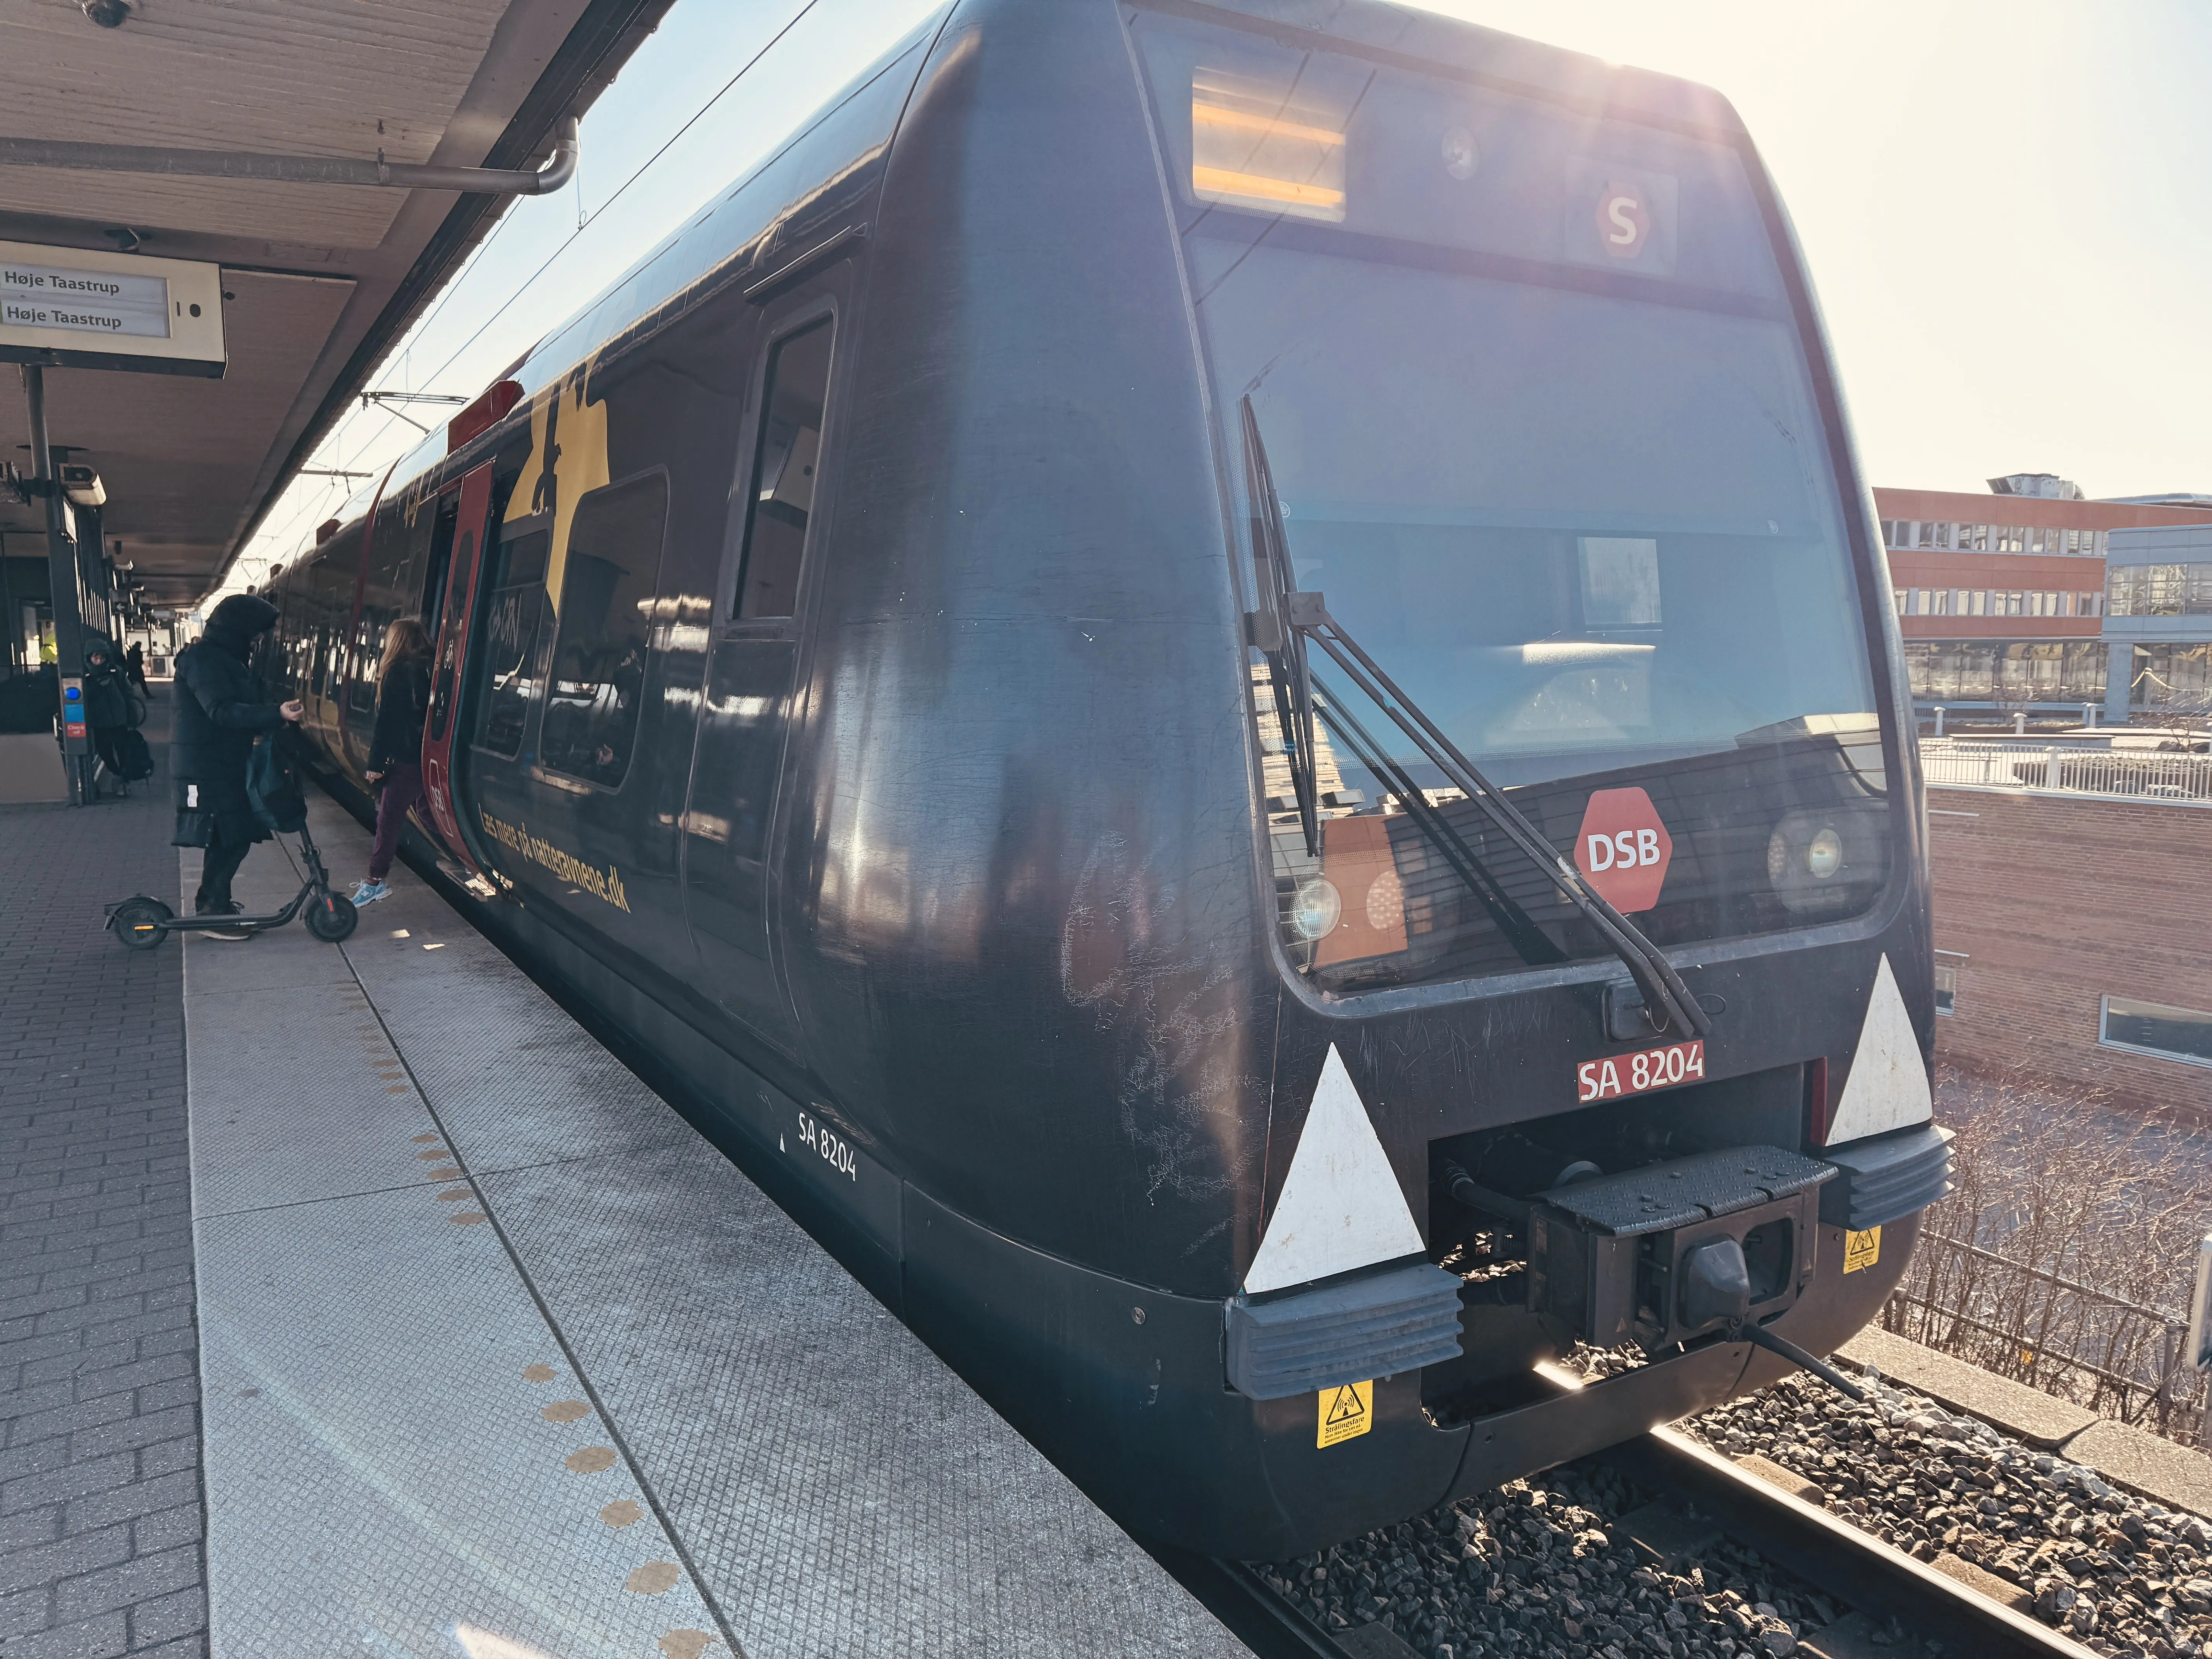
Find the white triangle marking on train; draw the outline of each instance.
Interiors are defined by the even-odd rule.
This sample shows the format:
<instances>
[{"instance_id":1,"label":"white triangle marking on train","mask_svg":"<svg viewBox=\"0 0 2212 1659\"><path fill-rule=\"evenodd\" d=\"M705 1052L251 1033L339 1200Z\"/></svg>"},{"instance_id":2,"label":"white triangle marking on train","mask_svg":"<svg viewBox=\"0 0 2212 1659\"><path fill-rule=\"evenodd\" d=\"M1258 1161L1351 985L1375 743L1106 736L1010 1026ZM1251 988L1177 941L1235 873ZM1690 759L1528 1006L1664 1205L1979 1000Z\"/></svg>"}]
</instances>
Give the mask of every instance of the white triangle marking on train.
<instances>
[{"instance_id":1,"label":"white triangle marking on train","mask_svg":"<svg viewBox=\"0 0 2212 1659\"><path fill-rule=\"evenodd\" d=\"M1245 1281L1246 1292L1271 1291L1421 1252L1425 1247L1396 1176L1335 1046L1331 1046L1281 1192Z\"/></svg>"},{"instance_id":2,"label":"white triangle marking on train","mask_svg":"<svg viewBox=\"0 0 2212 1659\"><path fill-rule=\"evenodd\" d=\"M1933 1104L1929 1076L1916 1034L1887 954L1881 957L1846 1085L1831 1118L1826 1144L1836 1145L1931 1119Z\"/></svg>"}]
</instances>

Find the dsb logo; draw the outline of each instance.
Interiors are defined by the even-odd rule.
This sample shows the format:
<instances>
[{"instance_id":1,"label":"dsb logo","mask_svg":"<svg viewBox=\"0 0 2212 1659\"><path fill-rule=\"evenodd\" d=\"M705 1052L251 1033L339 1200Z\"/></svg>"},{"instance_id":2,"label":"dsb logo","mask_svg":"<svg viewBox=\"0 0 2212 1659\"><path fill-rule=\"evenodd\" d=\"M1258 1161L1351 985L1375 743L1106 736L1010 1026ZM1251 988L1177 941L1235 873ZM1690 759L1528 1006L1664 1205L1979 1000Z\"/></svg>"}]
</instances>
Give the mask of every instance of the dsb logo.
<instances>
[{"instance_id":1,"label":"dsb logo","mask_svg":"<svg viewBox=\"0 0 2212 1659\"><path fill-rule=\"evenodd\" d=\"M1595 791L1591 796L1575 843L1575 864L1605 899L1625 915L1651 908L1656 904L1671 858L1672 841L1647 793L1639 787Z\"/></svg>"}]
</instances>

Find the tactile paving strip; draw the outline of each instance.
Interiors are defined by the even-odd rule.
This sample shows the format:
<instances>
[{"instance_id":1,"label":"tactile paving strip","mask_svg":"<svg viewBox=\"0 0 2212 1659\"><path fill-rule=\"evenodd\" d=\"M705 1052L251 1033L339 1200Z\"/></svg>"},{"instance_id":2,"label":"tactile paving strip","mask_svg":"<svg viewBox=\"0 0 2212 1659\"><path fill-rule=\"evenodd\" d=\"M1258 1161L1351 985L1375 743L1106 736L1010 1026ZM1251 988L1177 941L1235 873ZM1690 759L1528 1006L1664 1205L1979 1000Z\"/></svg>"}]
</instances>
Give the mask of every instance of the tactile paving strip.
<instances>
[{"instance_id":1,"label":"tactile paving strip","mask_svg":"<svg viewBox=\"0 0 2212 1659\"><path fill-rule=\"evenodd\" d=\"M448 1655L462 1625L554 1655L649 1654L672 1628L714 1629L696 1593L680 1574L658 1595L626 1590L631 1574L678 1559L651 1516L618 1528L599 1519L602 1507L642 1496L619 1461L578 1456L610 1438L594 1413L548 1421L545 1408L580 1396L570 1371L489 1225L460 1225L420 1189L222 1217L198 1228L213 1633L217 1657L348 1651ZM544 1383L525 1376L533 1365L551 1373Z\"/></svg>"},{"instance_id":2,"label":"tactile paving strip","mask_svg":"<svg viewBox=\"0 0 2212 1659\"><path fill-rule=\"evenodd\" d=\"M750 1655L1228 1655L1243 1647L710 1146L404 869L341 953L295 929L244 945L194 945L186 982L195 1092L195 1195L221 1194L224 1210L202 1212L213 1648L217 1656L298 1652L303 1632L380 1652L511 1659L624 1652L696 1659L718 1627ZM230 960L269 947L323 952L296 981L331 1004L326 1024L228 986L283 975ZM313 828L335 869L351 867L368 837L319 800ZM394 1186L409 1166L431 1173L465 1166L475 1180ZM301 1081L320 1050L329 1079ZM381 1080L404 1060L406 1088Z\"/></svg>"},{"instance_id":3,"label":"tactile paving strip","mask_svg":"<svg viewBox=\"0 0 2212 1659\"><path fill-rule=\"evenodd\" d=\"M1241 1651L1112 1523L723 1158L697 1142L623 1156L584 1171L567 1164L490 1178L487 1190L564 1333L627 1431L650 1480L750 1654L1061 1656L1104 1650L1153 1655Z\"/></svg>"}]
</instances>

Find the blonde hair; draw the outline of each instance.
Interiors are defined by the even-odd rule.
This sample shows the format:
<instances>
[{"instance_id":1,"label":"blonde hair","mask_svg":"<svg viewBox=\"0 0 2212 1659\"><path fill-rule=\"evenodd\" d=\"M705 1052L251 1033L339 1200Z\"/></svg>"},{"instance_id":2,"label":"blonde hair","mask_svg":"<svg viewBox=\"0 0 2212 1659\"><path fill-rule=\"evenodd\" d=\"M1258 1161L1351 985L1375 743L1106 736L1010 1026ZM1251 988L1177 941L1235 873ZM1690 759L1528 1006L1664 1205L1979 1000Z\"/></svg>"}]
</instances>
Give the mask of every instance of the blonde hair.
<instances>
[{"instance_id":1,"label":"blonde hair","mask_svg":"<svg viewBox=\"0 0 2212 1659\"><path fill-rule=\"evenodd\" d=\"M379 674L380 682L389 676L396 664L404 658L428 659L431 650L431 641L422 623L414 617L401 617L387 628Z\"/></svg>"}]
</instances>

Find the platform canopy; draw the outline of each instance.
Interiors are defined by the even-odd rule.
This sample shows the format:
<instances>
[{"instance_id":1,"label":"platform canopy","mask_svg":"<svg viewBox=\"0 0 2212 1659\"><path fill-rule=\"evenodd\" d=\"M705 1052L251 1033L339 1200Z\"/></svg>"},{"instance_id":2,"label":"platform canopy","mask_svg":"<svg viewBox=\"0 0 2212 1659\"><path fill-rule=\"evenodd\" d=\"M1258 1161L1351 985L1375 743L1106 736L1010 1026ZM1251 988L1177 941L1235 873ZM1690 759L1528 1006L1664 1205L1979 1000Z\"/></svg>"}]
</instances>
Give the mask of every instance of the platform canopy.
<instances>
[{"instance_id":1,"label":"platform canopy","mask_svg":"<svg viewBox=\"0 0 2212 1659\"><path fill-rule=\"evenodd\" d=\"M509 198L439 191L0 166L0 240L216 263L221 267L228 362L220 380L51 367L46 371L52 441L96 468L107 493L103 533L134 566L150 605L188 605L215 585L269 504L368 383L368 374L505 211ZM583 113L672 0L446 0L404 6L331 0L8 0L0 8L0 136L74 143L505 168L533 168L549 157L563 117ZM0 457L27 471L26 411L16 369L0 367ZM40 532L43 509L0 489L0 532Z\"/></svg>"}]
</instances>

